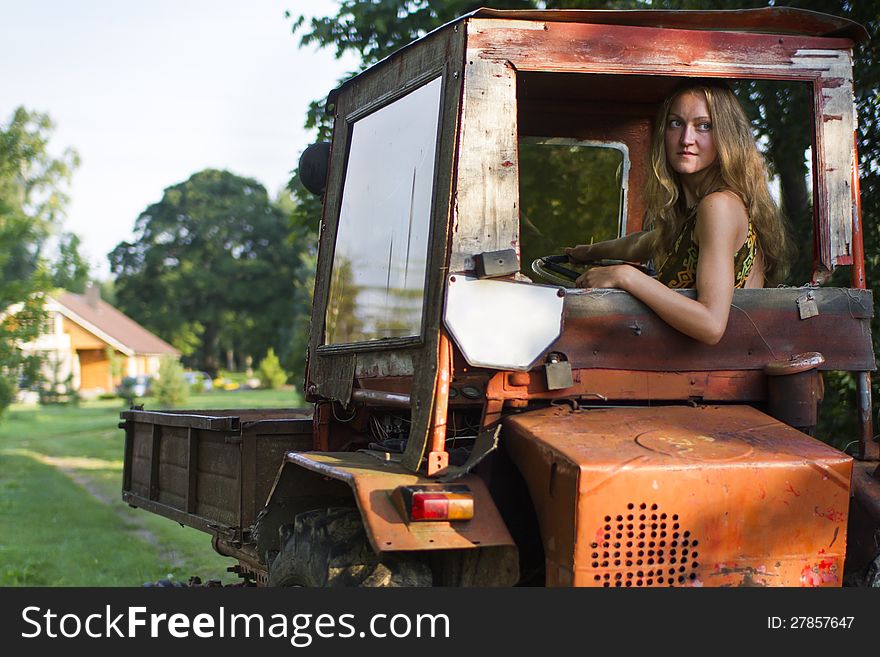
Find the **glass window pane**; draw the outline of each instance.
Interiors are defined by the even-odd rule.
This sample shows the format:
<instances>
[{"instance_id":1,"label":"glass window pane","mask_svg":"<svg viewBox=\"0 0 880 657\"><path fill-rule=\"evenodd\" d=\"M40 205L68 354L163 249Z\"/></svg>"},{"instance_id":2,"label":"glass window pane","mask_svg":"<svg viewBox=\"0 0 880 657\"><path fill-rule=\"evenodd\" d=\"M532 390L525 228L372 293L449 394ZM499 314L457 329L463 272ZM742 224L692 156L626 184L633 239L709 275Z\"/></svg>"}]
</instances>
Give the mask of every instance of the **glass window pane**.
<instances>
[{"instance_id":1,"label":"glass window pane","mask_svg":"<svg viewBox=\"0 0 880 657\"><path fill-rule=\"evenodd\" d=\"M626 148L621 144L561 139L521 138L519 144L521 272L527 276L533 278L531 264L537 257L563 253L563 247L616 238L625 232L625 197L629 166Z\"/></svg>"},{"instance_id":2,"label":"glass window pane","mask_svg":"<svg viewBox=\"0 0 880 657\"><path fill-rule=\"evenodd\" d=\"M351 343L377 339L420 335L434 176L434 165L440 102L441 78L436 79L356 122L352 129L326 315L325 344Z\"/></svg>"}]
</instances>

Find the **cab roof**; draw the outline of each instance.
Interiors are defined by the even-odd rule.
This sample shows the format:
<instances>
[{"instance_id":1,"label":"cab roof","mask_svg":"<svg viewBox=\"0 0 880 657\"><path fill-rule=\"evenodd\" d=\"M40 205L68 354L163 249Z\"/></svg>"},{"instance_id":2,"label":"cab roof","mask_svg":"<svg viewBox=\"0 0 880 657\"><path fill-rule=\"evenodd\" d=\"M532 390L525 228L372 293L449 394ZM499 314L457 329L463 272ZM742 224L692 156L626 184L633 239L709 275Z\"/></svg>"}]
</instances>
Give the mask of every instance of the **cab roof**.
<instances>
[{"instance_id":1,"label":"cab roof","mask_svg":"<svg viewBox=\"0 0 880 657\"><path fill-rule=\"evenodd\" d=\"M488 8L480 8L456 20L462 20L470 17L559 22L568 22L704 30L722 30L746 32L848 38L858 42L868 40L868 33L862 25L848 19L805 9L785 7L766 7L752 9L730 10L586 10L582 9L562 10L499 10Z\"/></svg>"},{"instance_id":2,"label":"cab roof","mask_svg":"<svg viewBox=\"0 0 880 657\"><path fill-rule=\"evenodd\" d=\"M463 15L433 31L437 31L472 18L614 25L716 31L728 31L838 38L846 38L856 42L866 41L869 37L867 30L860 24L845 18L805 9L788 7L772 7L732 10L601 10L581 9L503 10L483 7ZM334 102L337 95L354 80L359 78L357 74L329 93L327 100L328 109ZM376 64L397 58L421 38L396 51Z\"/></svg>"}]
</instances>

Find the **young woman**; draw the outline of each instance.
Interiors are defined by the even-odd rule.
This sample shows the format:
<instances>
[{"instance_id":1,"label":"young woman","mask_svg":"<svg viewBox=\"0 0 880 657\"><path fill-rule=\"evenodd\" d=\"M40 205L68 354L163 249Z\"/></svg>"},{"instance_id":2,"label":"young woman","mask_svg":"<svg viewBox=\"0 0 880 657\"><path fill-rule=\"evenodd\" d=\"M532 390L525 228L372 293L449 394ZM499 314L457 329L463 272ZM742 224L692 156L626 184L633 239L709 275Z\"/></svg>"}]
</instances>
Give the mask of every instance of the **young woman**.
<instances>
[{"instance_id":1,"label":"young woman","mask_svg":"<svg viewBox=\"0 0 880 657\"><path fill-rule=\"evenodd\" d=\"M566 253L574 263L610 258L638 262L653 260L658 274L653 278L628 265L593 267L576 280L579 287L624 289L645 303L672 327L702 342L715 345L725 333L734 288L760 287L783 279L788 246L782 219L768 189L768 177L763 157L757 149L747 117L732 91L725 84L713 81L697 81L680 88L663 103L655 128L647 193L646 217L654 228L615 240L567 248ZM674 292L671 288L696 288L696 300Z\"/></svg>"}]
</instances>

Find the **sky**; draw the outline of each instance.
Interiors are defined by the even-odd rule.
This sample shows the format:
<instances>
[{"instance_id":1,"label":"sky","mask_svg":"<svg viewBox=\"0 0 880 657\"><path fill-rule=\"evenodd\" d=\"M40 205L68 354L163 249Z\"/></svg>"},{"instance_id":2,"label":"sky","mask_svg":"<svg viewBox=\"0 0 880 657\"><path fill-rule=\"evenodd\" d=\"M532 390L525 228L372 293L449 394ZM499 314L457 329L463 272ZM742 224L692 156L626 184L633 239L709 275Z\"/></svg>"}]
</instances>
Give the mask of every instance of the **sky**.
<instances>
[{"instance_id":1,"label":"sky","mask_svg":"<svg viewBox=\"0 0 880 657\"><path fill-rule=\"evenodd\" d=\"M0 0L0 122L6 124L17 106L49 114L56 126L48 148L56 156L69 146L78 152L81 161L67 190L71 200L63 227L81 236L83 253L101 280L110 276L107 255L119 242L132 239L136 217L151 204L161 200L163 190L206 168L219 168L260 181L273 198L286 184L302 150L315 138L302 127L310 101L324 98L339 80L358 67L355 55L336 60L332 50L301 46L284 14L333 15L337 4L331 0L143 0L139 2L102 0Z\"/></svg>"}]
</instances>

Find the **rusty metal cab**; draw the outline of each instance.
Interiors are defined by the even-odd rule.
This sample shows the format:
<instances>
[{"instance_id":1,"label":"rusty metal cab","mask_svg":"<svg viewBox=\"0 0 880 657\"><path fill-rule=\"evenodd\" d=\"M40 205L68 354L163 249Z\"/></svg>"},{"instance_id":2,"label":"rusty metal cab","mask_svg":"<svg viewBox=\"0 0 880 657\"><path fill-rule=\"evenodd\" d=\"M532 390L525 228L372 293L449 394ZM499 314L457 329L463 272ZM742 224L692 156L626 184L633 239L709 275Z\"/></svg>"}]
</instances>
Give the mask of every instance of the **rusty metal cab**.
<instances>
[{"instance_id":1,"label":"rusty metal cab","mask_svg":"<svg viewBox=\"0 0 880 657\"><path fill-rule=\"evenodd\" d=\"M247 544L219 540L221 552L248 558L263 575L298 557L283 554L304 513L340 506L356 509L376 559L409 557L430 564L434 583L615 586L780 585L841 585L845 566L854 571L866 565L880 520L877 443L870 424L870 372L875 369L870 327L874 303L865 283L854 131L851 48L866 33L853 22L804 10L769 8L737 11L501 11L481 9L432 32L333 90L326 105L335 120L323 208L305 390L314 408L311 449L292 448L283 458ZM530 280L528 262L543 243L533 200L552 193L541 173L549 160L544 153L599 148L610 164L617 211L604 229L611 238L642 230L644 174L658 104L681 79L694 76L803 85L811 98L814 277L806 286L736 291L726 334L711 348L676 332L626 292L556 288ZM854 371L860 385L860 432L858 461L811 437L826 370ZM475 501L472 519L417 522L398 504L398 489L467 484ZM839 265L852 266L852 286L846 289L817 286Z\"/></svg>"}]
</instances>

